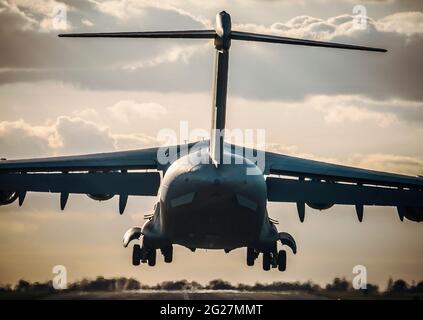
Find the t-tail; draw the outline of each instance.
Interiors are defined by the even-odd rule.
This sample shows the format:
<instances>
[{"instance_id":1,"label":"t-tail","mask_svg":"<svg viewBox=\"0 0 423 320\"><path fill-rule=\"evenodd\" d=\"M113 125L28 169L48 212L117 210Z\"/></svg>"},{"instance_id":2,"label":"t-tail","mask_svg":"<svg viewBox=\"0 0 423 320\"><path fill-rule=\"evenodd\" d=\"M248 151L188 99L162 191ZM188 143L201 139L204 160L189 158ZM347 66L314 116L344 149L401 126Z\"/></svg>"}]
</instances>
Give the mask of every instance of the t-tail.
<instances>
[{"instance_id":1,"label":"t-tail","mask_svg":"<svg viewBox=\"0 0 423 320\"><path fill-rule=\"evenodd\" d=\"M223 162L224 154L223 147L226 112L226 106L228 75L229 51L231 44L231 40L251 41L284 44L355 50L382 52L386 52L386 49L352 45L339 43L309 40L279 36L259 34L232 30L231 25L231 18L229 14L223 11L216 15L216 24L214 30L164 31L130 32L94 33L83 33L61 34L58 37L80 37L125 38L167 38L190 39L214 39L215 52L215 58L213 84L213 93L212 116L210 147L210 153L213 163L219 167Z\"/></svg>"}]
</instances>

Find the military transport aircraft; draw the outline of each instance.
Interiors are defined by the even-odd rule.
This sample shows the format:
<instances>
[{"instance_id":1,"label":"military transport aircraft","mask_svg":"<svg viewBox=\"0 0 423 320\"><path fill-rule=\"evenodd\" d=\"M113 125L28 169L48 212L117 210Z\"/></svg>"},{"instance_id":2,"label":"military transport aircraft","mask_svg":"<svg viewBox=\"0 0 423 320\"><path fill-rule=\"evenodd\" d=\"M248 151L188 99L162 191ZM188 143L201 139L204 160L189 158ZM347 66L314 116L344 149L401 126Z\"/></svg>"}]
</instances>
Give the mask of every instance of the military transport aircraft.
<instances>
[{"instance_id":1,"label":"military transport aircraft","mask_svg":"<svg viewBox=\"0 0 423 320\"><path fill-rule=\"evenodd\" d=\"M85 194L95 200L106 200L119 195L119 210L122 215L129 196L158 196L153 212L145 217L147 221L143 226L129 229L124 236L123 243L126 248L132 240L140 240L133 247L132 261L135 266L142 262L154 267L156 263L156 251L160 250L166 263L172 262L174 244L185 246L193 251L199 248L224 250L228 252L236 248L247 247L247 265L252 266L261 252L263 269L277 268L283 272L286 267L286 251L277 249L277 243L291 248L294 254L298 251L295 241L287 232L278 232L275 226L277 222L269 217L267 210L267 201L296 203L299 219L305 221L305 205L318 210L325 210L336 204L354 206L360 223L363 218L363 207L371 205L397 207L399 218L423 222L423 178L368 170L303 159L264 151L265 163L263 168L257 167L257 150L234 145L224 142L229 48L232 40L248 41L382 52L387 52L382 49L243 32L231 30L231 17L224 11L217 14L215 30L132 32L63 34L59 37L157 38L213 39L215 48L215 68L214 72L211 139L197 143L185 144L170 147L166 152L176 151L172 160L164 164L158 158L161 148L153 148L130 151L24 160L0 160L0 201L2 206L17 201L22 206L27 191L60 193L60 208L64 210L70 193Z\"/></svg>"}]
</instances>

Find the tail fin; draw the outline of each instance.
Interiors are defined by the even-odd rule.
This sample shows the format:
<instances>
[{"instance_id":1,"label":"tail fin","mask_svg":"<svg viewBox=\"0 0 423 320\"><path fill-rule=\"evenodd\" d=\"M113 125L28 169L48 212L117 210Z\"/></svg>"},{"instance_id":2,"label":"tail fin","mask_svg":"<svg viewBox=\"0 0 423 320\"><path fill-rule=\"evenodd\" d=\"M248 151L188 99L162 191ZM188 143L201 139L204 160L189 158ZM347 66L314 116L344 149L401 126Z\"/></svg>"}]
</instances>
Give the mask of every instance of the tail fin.
<instances>
[{"instance_id":1,"label":"tail fin","mask_svg":"<svg viewBox=\"0 0 423 320\"><path fill-rule=\"evenodd\" d=\"M191 39L214 39L214 43L216 51L213 91L212 123L210 145L210 155L214 162L217 166L223 163L223 147L226 110L226 104L228 73L229 51L231 44L231 40L251 41L284 44L320 47L381 52L388 51L384 49L344 44L292 38L272 35L266 35L236 31L231 31L231 18L229 14L223 11L216 15L216 25L215 30L166 31L136 32L94 33L86 33L60 34L59 37L91 37L95 38L99 37L110 38L168 38Z\"/></svg>"}]
</instances>

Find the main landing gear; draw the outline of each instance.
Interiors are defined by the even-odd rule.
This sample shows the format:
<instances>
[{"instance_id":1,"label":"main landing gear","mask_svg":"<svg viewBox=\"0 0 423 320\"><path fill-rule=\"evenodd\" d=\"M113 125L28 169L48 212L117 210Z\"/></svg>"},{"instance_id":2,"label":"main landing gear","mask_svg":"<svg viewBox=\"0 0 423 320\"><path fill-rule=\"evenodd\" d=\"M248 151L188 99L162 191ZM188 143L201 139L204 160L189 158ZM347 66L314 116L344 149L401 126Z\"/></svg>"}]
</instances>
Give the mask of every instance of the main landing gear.
<instances>
[{"instance_id":1,"label":"main landing gear","mask_svg":"<svg viewBox=\"0 0 423 320\"><path fill-rule=\"evenodd\" d=\"M156 265L156 254L157 250L155 249L142 247L138 244L133 245L132 263L134 266L138 266L142 263L146 263L151 267ZM173 259L173 246L168 246L168 247L160 249L166 263L171 263Z\"/></svg>"},{"instance_id":2,"label":"main landing gear","mask_svg":"<svg viewBox=\"0 0 423 320\"><path fill-rule=\"evenodd\" d=\"M272 268L278 268L279 271L285 271L286 269L287 256L285 250L277 250L277 242L271 242L268 245L262 246L258 249L251 247L247 247L247 266L253 266L256 260L262 252L262 264L263 270L268 271ZM287 246L296 254L297 249L295 241L293 237L289 234L284 232L280 232L277 236L277 240L281 242L282 245Z\"/></svg>"},{"instance_id":3,"label":"main landing gear","mask_svg":"<svg viewBox=\"0 0 423 320\"><path fill-rule=\"evenodd\" d=\"M274 252L267 251L262 253L262 264L263 270L268 271L272 268L276 268L277 267L279 271L286 271L286 250L279 250L279 252L274 251ZM255 261L259 257L259 252L253 248L247 247L247 266L253 266Z\"/></svg>"}]
</instances>

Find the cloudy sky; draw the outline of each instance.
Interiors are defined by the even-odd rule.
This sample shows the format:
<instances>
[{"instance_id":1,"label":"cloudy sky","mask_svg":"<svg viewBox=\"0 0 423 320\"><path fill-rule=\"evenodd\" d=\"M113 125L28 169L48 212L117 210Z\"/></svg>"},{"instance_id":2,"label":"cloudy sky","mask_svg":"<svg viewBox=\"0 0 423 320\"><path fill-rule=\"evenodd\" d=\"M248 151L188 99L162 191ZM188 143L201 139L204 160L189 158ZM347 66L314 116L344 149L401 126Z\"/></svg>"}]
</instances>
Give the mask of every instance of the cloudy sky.
<instances>
[{"instance_id":1,"label":"cloudy sky","mask_svg":"<svg viewBox=\"0 0 423 320\"><path fill-rule=\"evenodd\" d=\"M215 14L223 9L231 13L233 29L381 47L390 50L385 54L253 43L234 43L231 48L227 121L229 128L266 129L266 141L268 150L314 159L414 175L423 173L423 3L418 0L321 0L299 1L272 0L194 1L171 0L167 1L97 0L58 1L0 0L0 156L8 159L130 149L156 145L158 131L163 128L179 130L180 120L186 120L191 128L209 128L210 117L213 47L209 41L113 39L58 39L57 34L66 31L129 31L212 28ZM66 265L70 280L98 276L133 276L146 283L183 278L203 282L216 278L237 282L312 280L322 284L337 276L352 278L352 268L359 264L367 266L369 281L384 286L389 276L408 280L423 280L422 225L407 221L400 223L394 208L366 208L364 223L358 223L353 208L336 206L324 212L308 210L305 224L300 224L293 205L269 204L270 215L280 221L279 229L293 234L300 248L297 256L288 255L288 272L263 272L259 266L246 268L244 250L237 250L231 254L209 251L192 252L177 246L173 265L164 265L160 258L156 268L130 266L131 251L121 247L122 236L129 227L142 224L143 214L150 212L155 198L130 198L124 215L119 217L117 199L99 203L82 196L72 195L65 212L60 212L58 195L28 194L22 209L15 204L0 208L0 283L12 283L21 278L38 281L51 279L53 265ZM354 8L357 4L365 7L368 17L365 30L354 27ZM56 19L57 8L66 4L67 25Z\"/></svg>"}]
</instances>

